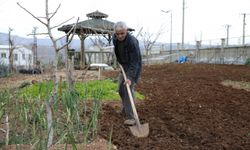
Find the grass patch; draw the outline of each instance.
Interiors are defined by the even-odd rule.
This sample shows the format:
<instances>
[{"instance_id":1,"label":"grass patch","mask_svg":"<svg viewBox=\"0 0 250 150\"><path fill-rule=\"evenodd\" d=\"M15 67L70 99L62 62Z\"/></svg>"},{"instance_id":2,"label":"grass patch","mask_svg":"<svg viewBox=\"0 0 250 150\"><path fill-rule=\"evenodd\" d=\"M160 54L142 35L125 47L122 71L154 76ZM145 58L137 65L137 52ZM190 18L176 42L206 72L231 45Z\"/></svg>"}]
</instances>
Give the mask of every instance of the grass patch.
<instances>
[{"instance_id":1,"label":"grass patch","mask_svg":"<svg viewBox=\"0 0 250 150\"><path fill-rule=\"evenodd\" d=\"M84 82L76 82L75 85L75 89L80 98L81 99L85 99L89 100L95 98L97 94L98 95L99 95L101 100L117 100L121 99L117 91L118 87L117 83L110 79L105 79L107 80L94 80L83 83ZM19 96L23 96L32 98L47 99L50 94L47 94L52 92L53 88L53 82L51 81L46 81L38 83L22 88L19 92ZM59 97L63 95L63 93L67 92L67 88L66 82L60 82L58 88L58 95ZM141 100L145 99L143 95L137 92L136 93L136 99Z\"/></svg>"},{"instance_id":2,"label":"grass patch","mask_svg":"<svg viewBox=\"0 0 250 150\"><path fill-rule=\"evenodd\" d=\"M221 83L221 84L225 86L231 86L232 88L239 89L243 89L250 92L250 82L238 81L226 80Z\"/></svg>"}]
</instances>

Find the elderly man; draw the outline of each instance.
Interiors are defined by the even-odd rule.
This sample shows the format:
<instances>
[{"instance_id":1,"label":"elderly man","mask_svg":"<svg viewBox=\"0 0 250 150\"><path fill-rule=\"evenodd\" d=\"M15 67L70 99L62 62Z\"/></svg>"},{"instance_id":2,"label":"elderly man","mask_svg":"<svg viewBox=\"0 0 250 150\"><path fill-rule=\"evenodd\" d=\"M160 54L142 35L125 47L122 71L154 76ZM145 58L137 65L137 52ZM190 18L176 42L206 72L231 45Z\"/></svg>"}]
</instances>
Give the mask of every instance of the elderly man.
<instances>
[{"instance_id":1,"label":"elderly man","mask_svg":"<svg viewBox=\"0 0 250 150\"><path fill-rule=\"evenodd\" d=\"M126 117L127 120L125 120L124 124L129 125L134 125L135 121L132 109L130 102L128 93L126 88L126 84L129 84L133 97L135 97L134 87L136 83L138 83L139 78L140 76L142 64L141 61L141 55L138 40L128 32L127 28L126 23L122 22L117 22L114 26L114 33L115 31L113 38L114 49L117 60L122 66L127 76L127 80L125 82L121 72L120 76L119 74L119 81L118 85L119 89L119 94L122 100L122 112L121 110L122 115Z\"/></svg>"}]
</instances>

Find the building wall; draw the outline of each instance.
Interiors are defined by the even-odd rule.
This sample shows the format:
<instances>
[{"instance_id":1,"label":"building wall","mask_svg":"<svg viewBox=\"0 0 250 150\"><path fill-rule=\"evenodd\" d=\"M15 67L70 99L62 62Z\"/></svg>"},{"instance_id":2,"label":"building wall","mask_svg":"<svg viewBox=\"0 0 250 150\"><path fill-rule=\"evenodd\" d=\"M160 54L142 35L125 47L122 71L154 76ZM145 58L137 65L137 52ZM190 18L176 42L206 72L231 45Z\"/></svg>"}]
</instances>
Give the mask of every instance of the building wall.
<instances>
[{"instance_id":1,"label":"building wall","mask_svg":"<svg viewBox=\"0 0 250 150\"><path fill-rule=\"evenodd\" d=\"M13 53L14 62L14 66L18 68L23 68L27 69L32 67L33 65L33 54L32 50L26 48L22 46L17 46ZM7 45L0 45L0 62L6 65L9 65L9 46Z\"/></svg>"}]
</instances>

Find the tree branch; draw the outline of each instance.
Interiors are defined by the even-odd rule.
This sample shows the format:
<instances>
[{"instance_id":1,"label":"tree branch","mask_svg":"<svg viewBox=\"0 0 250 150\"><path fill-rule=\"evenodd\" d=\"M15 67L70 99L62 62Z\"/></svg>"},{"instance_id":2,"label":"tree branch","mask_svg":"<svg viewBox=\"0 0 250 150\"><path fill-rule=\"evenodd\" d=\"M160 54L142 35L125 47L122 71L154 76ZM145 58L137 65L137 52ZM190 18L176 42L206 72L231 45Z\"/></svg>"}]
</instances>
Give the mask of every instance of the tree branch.
<instances>
[{"instance_id":1,"label":"tree branch","mask_svg":"<svg viewBox=\"0 0 250 150\"><path fill-rule=\"evenodd\" d=\"M37 34L30 33L32 34L27 34L27 36L34 35L48 35L48 33L35 33Z\"/></svg>"},{"instance_id":2,"label":"tree branch","mask_svg":"<svg viewBox=\"0 0 250 150\"><path fill-rule=\"evenodd\" d=\"M77 20L77 21L67 34L64 36L69 36L73 29L73 31L72 35L69 39L68 42L64 44L64 45L57 49L57 51L58 51L64 48L72 41L76 30L76 26L79 20L79 16Z\"/></svg>"},{"instance_id":3,"label":"tree branch","mask_svg":"<svg viewBox=\"0 0 250 150\"><path fill-rule=\"evenodd\" d=\"M69 35L72 31L73 29L74 31L73 33L75 33L75 31L76 26L79 20L79 16L77 20L77 22L73 25L75 26L71 26L73 27L67 32L67 34L55 40L58 41L62 39L67 36L69 36Z\"/></svg>"},{"instance_id":4,"label":"tree branch","mask_svg":"<svg viewBox=\"0 0 250 150\"><path fill-rule=\"evenodd\" d=\"M28 13L34 18L46 26L47 26L47 24L41 20L29 11L20 4L17 2L17 5L27 12Z\"/></svg>"},{"instance_id":5,"label":"tree branch","mask_svg":"<svg viewBox=\"0 0 250 150\"><path fill-rule=\"evenodd\" d=\"M60 26L73 19L75 17L72 17L67 20L57 25L50 28L51 29L52 29L56 28Z\"/></svg>"},{"instance_id":6,"label":"tree branch","mask_svg":"<svg viewBox=\"0 0 250 150\"><path fill-rule=\"evenodd\" d=\"M59 4L59 5L55 11L55 13L54 11L49 19L53 18L61 6L61 4Z\"/></svg>"},{"instance_id":7,"label":"tree branch","mask_svg":"<svg viewBox=\"0 0 250 150\"><path fill-rule=\"evenodd\" d=\"M1 132L6 133L6 130L5 130L1 128L0 127L0 131L3 131Z\"/></svg>"}]
</instances>

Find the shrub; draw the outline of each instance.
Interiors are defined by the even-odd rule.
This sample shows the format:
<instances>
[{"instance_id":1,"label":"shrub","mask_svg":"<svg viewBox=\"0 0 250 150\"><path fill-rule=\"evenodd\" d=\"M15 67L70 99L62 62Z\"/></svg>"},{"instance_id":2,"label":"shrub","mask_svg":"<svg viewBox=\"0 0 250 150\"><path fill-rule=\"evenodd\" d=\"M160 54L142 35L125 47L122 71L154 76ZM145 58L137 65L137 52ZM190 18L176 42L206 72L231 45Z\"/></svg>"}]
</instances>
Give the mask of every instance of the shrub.
<instances>
[{"instance_id":1,"label":"shrub","mask_svg":"<svg viewBox=\"0 0 250 150\"><path fill-rule=\"evenodd\" d=\"M1 62L0 63L0 77L4 77L8 75L9 74L8 67L8 66Z\"/></svg>"},{"instance_id":2,"label":"shrub","mask_svg":"<svg viewBox=\"0 0 250 150\"><path fill-rule=\"evenodd\" d=\"M245 63L245 65L250 66L250 58L248 58Z\"/></svg>"}]
</instances>

